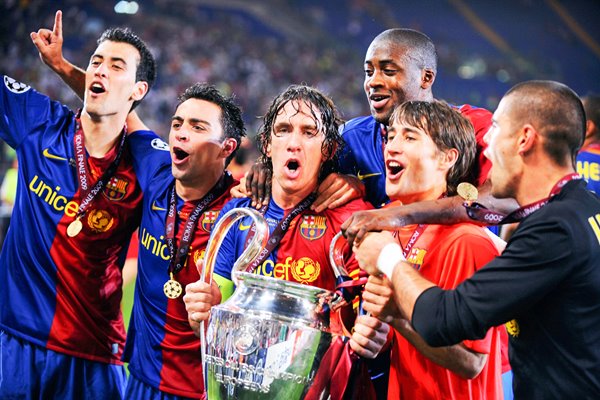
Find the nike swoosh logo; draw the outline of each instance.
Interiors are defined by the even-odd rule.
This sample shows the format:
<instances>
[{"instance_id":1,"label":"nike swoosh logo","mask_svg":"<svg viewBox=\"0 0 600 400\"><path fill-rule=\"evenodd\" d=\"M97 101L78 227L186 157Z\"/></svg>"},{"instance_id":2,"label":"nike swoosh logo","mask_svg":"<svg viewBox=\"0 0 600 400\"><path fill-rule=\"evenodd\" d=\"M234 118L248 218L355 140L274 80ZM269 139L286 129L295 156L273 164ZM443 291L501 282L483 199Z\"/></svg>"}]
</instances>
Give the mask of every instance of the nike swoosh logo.
<instances>
[{"instance_id":1,"label":"nike swoosh logo","mask_svg":"<svg viewBox=\"0 0 600 400\"><path fill-rule=\"evenodd\" d=\"M63 161L67 161L67 158L62 157L55 155L49 153L49 149L47 148L43 150L43 156L50 159L60 160Z\"/></svg>"},{"instance_id":2,"label":"nike swoosh logo","mask_svg":"<svg viewBox=\"0 0 600 400\"><path fill-rule=\"evenodd\" d=\"M154 201L151 206L151 209L154 211L167 211L165 210L167 209L163 208L156 206L155 201Z\"/></svg>"},{"instance_id":3,"label":"nike swoosh logo","mask_svg":"<svg viewBox=\"0 0 600 400\"><path fill-rule=\"evenodd\" d=\"M380 175L382 174L381 172L375 173L361 174L359 170L357 176L359 180L363 180L366 178L367 178Z\"/></svg>"},{"instance_id":4,"label":"nike swoosh logo","mask_svg":"<svg viewBox=\"0 0 600 400\"><path fill-rule=\"evenodd\" d=\"M242 223L240 223L239 228L240 231L244 231L250 229L251 227L251 225L245 225Z\"/></svg>"}]
</instances>

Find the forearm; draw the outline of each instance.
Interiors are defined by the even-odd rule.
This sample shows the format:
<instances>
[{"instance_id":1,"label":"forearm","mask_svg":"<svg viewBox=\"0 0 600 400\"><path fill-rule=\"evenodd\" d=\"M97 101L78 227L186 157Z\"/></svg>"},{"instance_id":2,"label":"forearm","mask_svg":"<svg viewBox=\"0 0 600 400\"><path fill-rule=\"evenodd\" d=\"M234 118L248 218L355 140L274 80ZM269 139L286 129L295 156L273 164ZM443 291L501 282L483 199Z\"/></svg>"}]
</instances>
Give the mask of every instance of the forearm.
<instances>
[{"instance_id":1,"label":"forearm","mask_svg":"<svg viewBox=\"0 0 600 400\"><path fill-rule=\"evenodd\" d=\"M416 333L407 320L403 319L400 320L396 319L393 324L394 328L425 357L437 364L466 379L473 379L481 372L487 360L487 355L474 352L468 349L461 344L444 347L431 347Z\"/></svg>"},{"instance_id":2,"label":"forearm","mask_svg":"<svg viewBox=\"0 0 600 400\"><path fill-rule=\"evenodd\" d=\"M410 320L412 316L416 299L426 290L435 285L421 276L409 263L402 261L397 263L391 274L393 276L388 276L392 284L395 302L399 309L402 317Z\"/></svg>"},{"instance_id":3,"label":"forearm","mask_svg":"<svg viewBox=\"0 0 600 400\"><path fill-rule=\"evenodd\" d=\"M71 63L67 60L63 58L63 61L58 65L53 66L49 64L49 66L75 93L80 99L84 99L85 89L85 71Z\"/></svg>"}]
</instances>

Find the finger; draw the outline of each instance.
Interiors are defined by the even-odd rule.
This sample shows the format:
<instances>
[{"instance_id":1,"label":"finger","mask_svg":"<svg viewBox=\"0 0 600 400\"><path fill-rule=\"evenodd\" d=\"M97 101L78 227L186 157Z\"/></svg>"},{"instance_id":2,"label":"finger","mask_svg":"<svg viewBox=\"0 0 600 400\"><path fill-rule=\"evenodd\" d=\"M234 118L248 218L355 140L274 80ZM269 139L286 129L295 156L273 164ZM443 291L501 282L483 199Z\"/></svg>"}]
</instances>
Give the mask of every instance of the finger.
<instances>
[{"instance_id":1,"label":"finger","mask_svg":"<svg viewBox=\"0 0 600 400\"><path fill-rule=\"evenodd\" d=\"M258 179L257 183L258 185L258 198L257 200L259 204L264 204L264 200L266 195L266 186L268 178L268 172L265 168L261 168L260 172L258 175Z\"/></svg>"},{"instance_id":2,"label":"finger","mask_svg":"<svg viewBox=\"0 0 600 400\"><path fill-rule=\"evenodd\" d=\"M55 15L55 20L54 24L53 33L57 38L62 39L62 11L58 10Z\"/></svg>"},{"instance_id":3,"label":"finger","mask_svg":"<svg viewBox=\"0 0 600 400\"><path fill-rule=\"evenodd\" d=\"M334 209L339 207L349 202L352 198L352 194L348 191L349 192L345 192L342 196L340 196L336 199L331 199L327 207L330 209Z\"/></svg>"},{"instance_id":4,"label":"finger","mask_svg":"<svg viewBox=\"0 0 600 400\"><path fill-rule=\"evenodd\" d=\"M272 180L272 174L268 174L267 177L265 184L265 193L264 198L262 204L263 206L267 206L269 204L271 196Z\"/></svg>"}]
</instances>

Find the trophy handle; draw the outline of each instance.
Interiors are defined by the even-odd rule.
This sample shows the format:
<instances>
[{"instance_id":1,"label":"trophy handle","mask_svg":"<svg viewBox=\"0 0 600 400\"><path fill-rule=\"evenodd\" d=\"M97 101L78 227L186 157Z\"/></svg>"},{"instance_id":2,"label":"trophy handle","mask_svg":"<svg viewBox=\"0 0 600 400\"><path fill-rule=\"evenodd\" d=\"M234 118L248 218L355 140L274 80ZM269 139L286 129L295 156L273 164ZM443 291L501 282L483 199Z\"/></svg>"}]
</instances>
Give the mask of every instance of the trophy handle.
<instances>
[{"instance_id":1,"label":"trophy handle","mask_svg":"<svg viewBox=\"0 0 600 400\"><path fill-rule=\"evenodd\" d=\"M200 279L208 283L212 283L212 276L218 251L225 236L234 223L240 219L246 217L250 217L253 222L251 230L254 234L250 242L242 254L236 261L232 269L232 280L237 287L238 282L236 272L244 270L247 265L252 263L259 256L266 245L269 237L269 227L264 217L257 211L251 208L234 208L226 213L219 221L214 228L205 252L206 256L200 276Z\"/></svg>"},{"instance_id":2,"label":"trophy handle","mask_svg":"<svg viewBox=\"0 0 600 400\"><path fill-rule=\"evenodd\" d=\"M339 281L341 278L349 276L344 264L344 256L343 249L347 242L343 236L342 237L342 232L338 232L331 241L330 245L329 258L332 269L337 280Z\"/></svg>"}]
</instances>

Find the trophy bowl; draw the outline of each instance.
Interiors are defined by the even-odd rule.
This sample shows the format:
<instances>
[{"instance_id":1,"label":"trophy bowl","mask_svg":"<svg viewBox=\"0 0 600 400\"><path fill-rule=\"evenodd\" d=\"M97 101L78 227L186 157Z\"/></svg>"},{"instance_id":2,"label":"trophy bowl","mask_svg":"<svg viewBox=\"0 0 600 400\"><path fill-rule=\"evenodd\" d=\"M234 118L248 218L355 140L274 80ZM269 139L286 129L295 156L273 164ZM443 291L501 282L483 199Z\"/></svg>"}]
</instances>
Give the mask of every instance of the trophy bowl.
<instances>
[{"instance_id":1,"label":"trophy bowl","mask_svg":"<svg viewBox=\"0 0 600 400\"><path fill-rule=\"evenodd\" d=\"M232 297L224 303L212 308L205 339L205 351L204 370L208 399L317 399L326 398L329 386L323 383L331 375L326 371L319 372L320 367L328 369L336 364L339 351L332 349L342 342L341 331L333 332L331 321L333 314L330 306L336 297L334 293L323 289L244 272L237 272L238 286Z\"/></svg>"}]
</instances>

